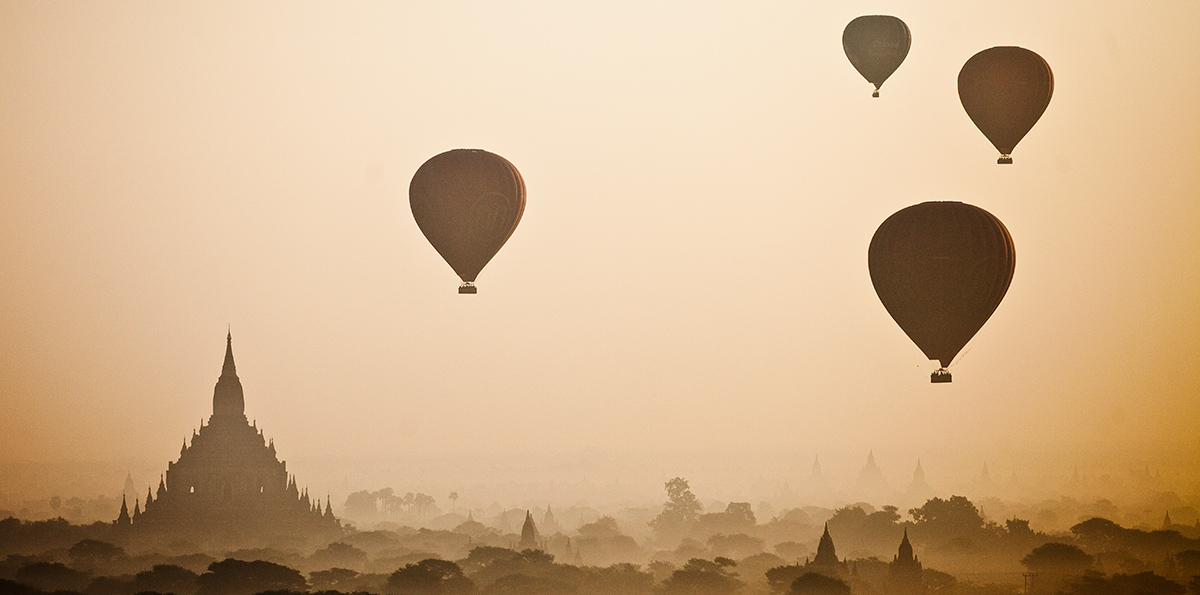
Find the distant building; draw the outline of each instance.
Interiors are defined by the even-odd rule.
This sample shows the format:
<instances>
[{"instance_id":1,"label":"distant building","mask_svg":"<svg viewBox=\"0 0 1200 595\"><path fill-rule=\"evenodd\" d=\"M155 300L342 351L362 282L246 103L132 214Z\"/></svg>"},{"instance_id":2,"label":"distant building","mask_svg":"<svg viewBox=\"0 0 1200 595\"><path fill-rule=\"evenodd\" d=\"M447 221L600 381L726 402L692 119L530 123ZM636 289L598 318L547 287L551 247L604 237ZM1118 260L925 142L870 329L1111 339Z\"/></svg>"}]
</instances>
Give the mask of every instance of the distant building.
<instances>
[{"instance_id":1,"label":"distant building","mask_svg":"<svg viewBox=\"0 0 1200 595\"><path fill-rule=\"evenodd\" d=\"M917 595L925 592L922 577L923 570L922 565L915 555L907 535L907 529L905 529L903 538L897 553L889 567L889 593L896 595Z\"/></svg>"},{"instance_id":2,"label":"distant building","mask_svg":"<svg viewBox=\"0 0 1200 595\"><path fill-rule=\"evenodd\" d=\"M926 481L926 478L920 460L918 459L912 482L907 489L905 495L908 500L914 502L923 503L933 496L933 491Z\"/></svg>"},{"instance_id":3,"label":"distant building","mask_svg":"<svg viewBox=\"0 0 1200 595\"><path fill-rule=\"evenodd\" d=\"M204 547L295 546L332 539L343 533L339 521L334 517L328 497L322 512L319 500L312 499L286 471L286 463L278 460L274 444L263 437L262 430L248 421L244 413L243 389L236 372L231 344L231 335L227 335L227 345L222 371L214 390L212 415L191 438L190 446L185 439L178 461L169 463L155 493L148 492L143 510L136 509L128 530L130 539L168 543L182 540ZM124 504L118 524L129 518Z\"/></svg>"},{"instance_id":4,"label":"distant building","mask_svg":"<svg viewBox=\"0 0 1200 595\"><path fill-rule=\"evenodd\" d=\"M528 510L526 516L522 529L520 543L519 541L517 550L534 549L539 549L539 542L537 530L531 514Z\"/></svg>"},{"instance_id":5,"label":"distant building","mask_svg":"<svg viewBox=\"0 0 1200 595\"><path fill-rule=\"evenodd\" d=\"M887 497L890 491L886 480L873 455L873 451L869 451L867 462L861 470L855 485L855 490L857 497L864 497L871 500L878 500Z\"/></svg>"},{"instance_id":6,"label":"distant building","mask_svg":"<svg viewBox=\"0 0 1200 595\"><path fill-rule=\"evenodd\" d=\"M805 563L804 571L817 573L834 578L842 579L850 574L846 562L838 560L835 547L828 528L828 523L825 523L824 532L819 542L816 555L812 560Z\"/></svg>"},{"instance_id":7,"label":"distant building","mask_svg":"<svg viewBox=\"0 0 1200 595\"><path fill-rule=\"evenodd\" d=\"M551 510L551 506L548 504L543 518L542 529L542 533L548 535L561 532L555 517Z\"/></svg>"}]
</instances>

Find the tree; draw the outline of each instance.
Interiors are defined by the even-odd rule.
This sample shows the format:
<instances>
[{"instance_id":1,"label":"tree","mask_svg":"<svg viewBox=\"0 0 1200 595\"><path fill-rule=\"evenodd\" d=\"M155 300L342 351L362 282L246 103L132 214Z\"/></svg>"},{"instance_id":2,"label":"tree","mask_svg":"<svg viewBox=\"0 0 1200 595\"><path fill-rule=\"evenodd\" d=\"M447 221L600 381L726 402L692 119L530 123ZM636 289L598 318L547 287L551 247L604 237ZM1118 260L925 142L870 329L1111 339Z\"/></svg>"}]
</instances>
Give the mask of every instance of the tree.
<instances>
[{"instance_id":1,"label":"tree","mask_svg":"<svg viewBox=\"0 0 1200 595\"><path fill-rule=\"evenodd\" d=\"M662 592L668 595L725 595L733 593L745 585L728 569L736 564L731 560L719 557L712 561L696 558L691 559L680 569L675 571L662 583Z\"/></svg>"},{"instance_id":2,"label":"tree","mask_svg":"<svg viewBox=\"0 0 1200 595\"><path fill-rule=\"evenodd\" d=\"M788 594L799 595L851 595L850 585L841 580L816 573L808 572L794 580Z\"/></svg>"},{"instance_id":3,"label":"tree","mask_svg":"<svg viewBox=\"0 0 1200 595\"><path fill-rule=\"evenodd\" d=\"M1084 574L1093 562L1093 557L1075 546L1056 542L1050 542L1033 549L1029 554L1022 558L1021 563L1036 574L1031 581L1032 591L1038 593L1052 593L1061 587L1070 579Z\"/></svg>"},{"instance_id":4,"label":"tree","mask_svg":"<svg viewBox=\"0 0 1200 595\"><path fill-rule=\"evenodd\" d=\"M336 542L330 544L326 547L313 553L309 560L310 567L329 568L339 567L344 568L360 568L366 563L368 555L365 551L346 543Z\"/></svg>"},{"instance_id":5,"label":"tree","mask_svg":"<svg viewBox=\"0 0 1200 595\"><path fill-rule=\"evenodd\" d=\"M498 560L507 560L517 557L519 554L511 549L491 546L478 546L471 549L465 559L461 560L461 565L468 574L474 574Z\"/></svg>"},{"instance_id":6,"label":"tree","mask_svg":"<svg viewBox=\"0 0 1200 595\"><path fill-rule=\"evenodd\" d=\"M345 510L345 514L349 517L364 519L373 519L377 514L377 506L376 497L369 491L364 490L349 494L344 506Z\"/></svg>"},{"instance_id":7,"label":"tree","mask_svg":"<svg viewBox=\"0 0 1200 595\"><path fill-rule=\"evenodd\" d=\"M331 569L311 572L309 575L309 582L314 589L321 590L342 590L352 581L359 576L359 573L353 570L344 568L329 568Z\"/></svg>"},{"instance_id":8,"label":"tree","mask_svg":"<svg viewBox=\"0 0 1200 595\"><path fill-rule=\"evenodd\" d=\"M461 568L453 562L430 558L414 564L409 564L393 573L387 580L386 587L389 592L407 595L465 595L475 590L475 584L465 576Z\"/></svg>"},{"instance_id":9,"label":"tree","mask_svg":"<svg viewBox=\"0 0 1200 595\"><path fill-rule=\"evenodd\" d=\"M741 559L763 552L764 541L760 538L751 536L744 533L731 534L733 535L718 534L711 536L707 541L707 545L712 552L717 555Z\"/></svg>"},{"instance_id":10,"label":"tree","mask_svg":"<svg viewBox=\"0 0 1200 595\"><path fill-rule=\"evenodd\" d=\"M48 592L60 590L69 591L81 591L87 583L89 577L87 573L70 568L60 562L35 562L19 568L15 576L16 581Z\"/></svg>"},{"instance_id":11,"label":"tree","mask_svg":"<svg viewBox=\"0 0 1200 595\"><path fill-rule=\"evenodd\" d=\"M1074 545L1055 542L1049 542L1034 549L1021 560L1022 564L1034 572L1056 574L1081 574L1089 568L1093 561L1093 557Z\"/></svg>"},{"instance_id":12,"label":"tree","mask_svg":"<svg viewBox=\"0 0 1200 595\"><path fill-rule=\"evenodd\" d=\"M608 595L612 594L631 595L648 595L653 592L654 582L654 576L651 572L641 571L636 565L628 563L620 563L605 567L589 569L578 591L579 595Z\"/></svg>"},{"instance_id":13,"label":"tree","mask_svg":"<svg viewBox=\"0 0 1200 595\"><path fill-rule=\"evenodd\" d=\"M765 575L767 579L768 583L775 592L782 593L789 590L793 582L805 573L805 569L803 565L797 564L774 567L766 571Z\"/></svg>"},{"instance_id":14,"label":"tree","mask_svg":"<svg viewBox=\"0 0 1200 595\"><path fill-rule=\"evenodd\" d=\"M1178 565L1180 575L1184 577L1190 577L1200 575L1200 550L1194 549L1190 549L1179 552L1175 555L1175 559Z\"/></svg>"},{"instance_id":15,"label":"tree","mask_svg":"<svg viewBox=\"0 0 1200 595\"><path fill-rule=\"evenodd\" d=\"M933 569L925 568L922 572L922 582L928 592L936 593L940 592L949 591L955 587L958 582L955 577L947 573Z\"/></svg>"},{"instance_id":16,"label":"tree","mask_svg":"<svg viewBox=\"0 0 1200 595\"><path fill-rule=\"evenodd\" d=\"M1095 517L1074 525L1070 529L1071 533L1075 535L1079 543L1094 551L1103 551L1120 544L1130 532L1109 519Z\"/></svg>"},{"instance_id":17,"label":"tree","mask_svg":"<svg viewBox=\"0 0 1200 595\"><path fill-rule=\"evenodd\" d=\"M1030 527L1028 520L1019 519L1015 518L1004 521L1007 532L1010 537L1027 540L1035 537L1035 533Z\"/></svg>"},{"instance_id":18,"label":"tree","mask_svg":"<svg viewBox=\"0 0 1200 595\"><path fill-rule=\"evenodd\" d=\"M452 511L456 510L456 502L459 497L458 493L455 491L451 491L448 498L452 503Z\"/></svg>"},{"instance_id":19,"label":"tree","mask_svg":"<svg viewBox=\"0 0 1200 595\"><path fill-rule=\"evenodd\" d=\"M1090 573L1069 584L1064 590L1059 592L1064 595L1182 595L1188 590L1182 585L1151 572L1143 572L1138 574L1128 575L1119 573L1107 578L1098 574Z\"/></svg>"},{"instance_id":20,"label":"tree","mask_svg":"<svg viewBox=\"0 0 1200 595\"><path fill-rule=\"evenodd\" d=\"M278 590L290 590L303 591L307 589L306 581L299 571L275 563L259 560L249 562L228 558L209 565L208 571L197 578L198 595L252 595L263 591Z\"/></svg>"},{"instance_id":21,"label":"tree","mask_svg":"<svg viewBox=\"0 0 1200 595\"><path fill-rule=\"evenodd\" d=\"M936 497L929 500L919 508L910 509L909 513L917 526L940 538L950 538L971 536L981 531L985 525L983 517L973 503L963 496L952 496L947 501Z\"/></svg>"},{"instance_id":22,"label":"tree","mask_svg":"<svg viewBox=\"0 0 1200 595\"><path fill-rule=\"evenodd\" d=\"M78 566L93 568L110 565L118 559L126 557L124 549L111 543L88 538L81 540L70 547L68 553L73 562Z\"/></svg>"},{"instance_id":23,"label":"tree","mask_svg":"<svg viewBox=\"0 0 1200 595\"><path fill-rule=\"evenodd\" d=\"M614 518L610 516L605 516L592 523L585 524L579 527L580 536L576 542L578 547L587 554L589 564L600 566L604 566L642 557L642 552L636 541L631 537L622 534Z\"/></svg>"},{"instance_id":24,"label":"tree","mask_svg":"<svg viewBox=\"0 0 1200 595\"><path fill-rule=\"evenodd\" d=\"M664 483L668 498L661 513L649 523L652 529L662 534L679 535L698 520L702 507L698 499L690 490L687 480L679 476Z\"/></svg>"},{"instance_id":25,"label":"tree","mask_svg":"<svg viewBox=\"0 0 1200 595\"><path fill-rule=\"evenodd\" d=\"M432 497L422 493L416 493L413 499L412 504L418 514L423 517L435 507L435 499Z\"/></svg>"},{"instance_id":26,"label":"tree","mask_svg":"<svg viewBox=\"0 0 1200 595\"><path fill-rule=\"evenodd\" d=\"M573 590L571 586L547 577L526 575L517 573L501 577L483 589L483 595L559 595Z\"/></svg>"},{"instance_id":27,"label":"tree","mask_svg":"<svg viewBox=\"0 0 1200 595\"><path fill-rule=\"evenodd\" d=\"M143 591L165 593L173 593L177 595L190 595L196 591L198 574L178 565L164 564L153 565L151 570L139 572L134 578L133 587L133 592L138 593Z\"/></svg>"}]
</instances>

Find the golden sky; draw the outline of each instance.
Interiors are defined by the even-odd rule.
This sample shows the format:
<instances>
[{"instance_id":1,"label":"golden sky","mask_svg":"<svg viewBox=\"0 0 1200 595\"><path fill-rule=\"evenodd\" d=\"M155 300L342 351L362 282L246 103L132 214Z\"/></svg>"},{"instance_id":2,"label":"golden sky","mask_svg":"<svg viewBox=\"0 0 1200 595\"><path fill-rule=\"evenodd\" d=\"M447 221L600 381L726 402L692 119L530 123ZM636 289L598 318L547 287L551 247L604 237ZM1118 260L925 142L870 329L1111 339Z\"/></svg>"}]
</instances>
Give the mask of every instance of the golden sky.
<instances>
[{"instance_id":1,"label":"golden sky","mask_svg":"<svg viewBox=\"0 0 1200 595\"><path fill-rule=\"evenodd\" d=\"M858 466L870 448L901 477L916 462L974 472L987 460L998 475L1035 467L1064 476L1075 466L1094 473L1152 466L1179 486L1200 490L1200 166L1200 2L1183 1L834 2L53 2L2 0L0 12L0 463L170 458L210 409L229 324L249 414L293 461L379 456L611 453L697 462L714 453L772 453L796 467L742 465L750 475L803 477L816 454ZM985 208L1005 222L1015 241L1018 267L1006 299L954 366L952 385L930 385L931 365L887 315L869 283L865 255L872 233L891 212L926 200L959 200ZM457 295L458 279L421 235L408 210L407 183L426 158L459 147L487 149L511 160L527 181L528 205L516 233L479 277L479 295ZM1005 166L958 104L956 74L971 54L996 45L1019 45L1041 54L1055 71L1051 105ZM856 15L882 13L901 17L912 30L912 50L876 98L842 53L841 30Z\"/></svg>"}]
</instances>

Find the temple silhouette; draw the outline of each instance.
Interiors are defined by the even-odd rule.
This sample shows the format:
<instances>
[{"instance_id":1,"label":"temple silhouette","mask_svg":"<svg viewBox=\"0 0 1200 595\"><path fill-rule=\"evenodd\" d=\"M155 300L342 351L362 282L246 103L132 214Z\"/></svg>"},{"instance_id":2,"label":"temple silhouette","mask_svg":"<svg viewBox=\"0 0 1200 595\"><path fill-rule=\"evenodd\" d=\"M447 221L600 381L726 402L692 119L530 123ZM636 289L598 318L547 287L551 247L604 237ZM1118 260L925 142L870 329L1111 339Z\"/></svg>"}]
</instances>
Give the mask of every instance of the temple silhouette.
<instances>
[{"instance_id":1,"label":"temple silhouette","mask_svg":"<svg viewBox=\"0 0 1200 595\"><path fill-rule=\"evenodd\" d=\"M845 560L839 560L836 554L836 549L828 528L828 523L825 523L824 532L819 541L815 558L805 563L804 568L805 572L813 572L833 578L841 579L850 575L850 569Z\"/></svg>"},{"instance_id":2,"label":"temple silhouette","mask_svg":"<svg viewBox=\"0 0 1200 595\"><path fill-rule=\"evenodd\" d=\"M227 334L227 345L221 374L214 389L212 416L192 434L190 446L185 439L178 461L170 462L155 491L148 490L144 503L137 500L131 516L125 501L115 525L130 541L171 543L188 542L205 547L299 546L327 541L342 534L341 524L333 515L328 496L323 511L319 500L299 488L295 478L287 472L285 462L278 459L273 441L264 438L262 430L245 417L243 388L237 374L232 351L231 334Z\"/></svg>"}]
</instances>

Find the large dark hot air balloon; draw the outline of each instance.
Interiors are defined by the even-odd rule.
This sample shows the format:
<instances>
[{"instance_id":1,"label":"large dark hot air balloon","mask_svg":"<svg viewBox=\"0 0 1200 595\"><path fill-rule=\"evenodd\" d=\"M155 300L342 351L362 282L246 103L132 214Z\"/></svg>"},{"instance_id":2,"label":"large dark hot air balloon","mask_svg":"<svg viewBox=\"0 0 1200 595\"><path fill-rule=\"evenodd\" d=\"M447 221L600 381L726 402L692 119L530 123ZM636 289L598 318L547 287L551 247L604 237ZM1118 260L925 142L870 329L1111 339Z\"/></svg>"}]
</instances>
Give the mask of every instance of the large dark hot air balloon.
<instances>
[{"instance_id":1,"label":"large dark hot air balloon","mask_svg":"<svg viewBox=\"0 0 1200 595\"><path fill-rule=\"evenodd\" d=\"M978 52L963 65L958 77L958 89L962 105L973 122L1001 154L998 164L1012 164L1011 153L1016 145L1031 129L1047 108L1053 93L1053 74L1049 65L1041 56L1027 49L1016 47L995 47Z\"/></svg>"},{"instance_id":2,"label":"large dark hot air balloon","mask_svg":"<svg viewBox=\"0 0 1200 595\"><path fill-rule=\"evenodd\" d=\"M911 34L906 24L897 17L882 15L870 15L855 18L844 29L842 41L846 56L860 74L876 87L871 96L879 98L879 88L884 82L901 64L909 51L911 43Z\"/></svg>"},{"instance_id":3,"label":"large dark hot air balloon","mask_svg":"<svg viewBox=\"0 0 1200 595\"><path fill-rule=\"evenodd\" d=\"M995 311L1007 291L1015 271L1015 249L1011 236L1001 221L983 209L959 202L926 202L902 209L885 220L872 238L868 253L868 263L871 280L881 302L892 317L929 359L938 360L941 367L931 375L931 382L950 382L951 376L946 367Z\"/></svg>"},{"instance_id":4,"label":"large dark hot air balloon","mask_svg":"<svg viewBox=\"0 0 1200 595\"><path fill-rule=\"evenodd\" d=\"M482 150L470 149L455 149L432 157L419 168L411 180L409 192L411 210L418 226L432 245L462 279L459 293L476 293L474 282L478 274L510 237L522 216L525 205L525 184L518 170L504 158Z\"/></svg>"}]
</instances>

